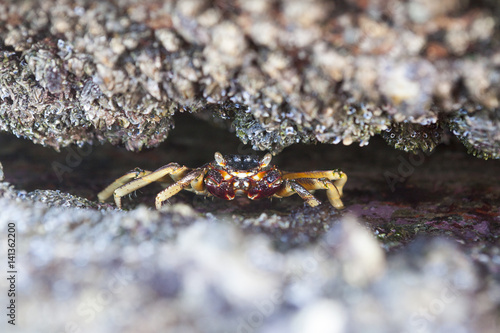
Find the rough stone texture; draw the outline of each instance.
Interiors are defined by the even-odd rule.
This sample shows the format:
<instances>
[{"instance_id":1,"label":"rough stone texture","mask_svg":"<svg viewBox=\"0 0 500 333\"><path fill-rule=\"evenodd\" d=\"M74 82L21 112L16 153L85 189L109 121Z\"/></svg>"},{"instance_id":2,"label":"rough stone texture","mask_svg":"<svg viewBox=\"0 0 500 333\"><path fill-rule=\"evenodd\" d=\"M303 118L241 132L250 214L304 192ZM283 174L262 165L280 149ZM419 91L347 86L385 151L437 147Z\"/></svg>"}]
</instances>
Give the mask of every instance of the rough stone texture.
<instances>
[{"instance_id":1,"label":"rough stone texture","mask_svg":"<svg viewBox=\"0 0 500 333\"><path fill-rule=\"evenodd\" d=\"M485 161L466 154L466 150L482 158L499 158L500 6L495 0L323 1L84 1L5 1L0 3L0 129L31 141L0 134L0 253L6 253L8 223L16 224L17 327L0 320L0 332L294 332L500 332L500 212L499 161ZM340 212L327 205L309 208L296 196L277 201L213 200L183 192L170 199L160 212L153 209L154 198L160 187L153 184L124 199L123 210L116 210L112 203L96 203L96 194L114 179L135 167L154 169L172 161L195 168L213 159L213 152L249 154L252 148L280 153L272 161L285 170L343 169L349 176L344 199L346 209ZM8 304L6 278L0 279L0 304ZM414 154L392 150L375 134L380 134L390 145ZM343 144L312 146L318 142ZM325 192L314 193L325 202ZM357 141L364 147L345 146Z\"/></svg>"},{"instance_id":2,"label":"rough stone texture","mask_svg":"<svg viewBox=\"0 0 500 333\"><path fill-rule=\"evenodd\" d=\"M477 156L499 158L498 115L500 88L499 2L493 1L444 0L437 3L429 0L388 1L297 1L293 0L213 1L54 1L39 1L6 1L0 5L0 129L58 149L67 145L109 141L135 151L154 146L165 140L172 126L174 113L207 111L232 120L239 138L257 149L278 152L295 142L352 143L366 145L372 136L392 127L431 126L439 130L460 127L453 131ZM401 140L388 140L404 150L431 147L425 142L406 137ZM488 116L475 116L478 110Z\"/></svg>"},{"instance_id":3,"label":"rough stone texture","mask_svg":"<svg viewBox=\"0 0 500 333\"><path fill-rule=\"evenodd\" d=\"M0 185L0 239L5 240L8 222L15 222L17 231L17 326L13 330L4 320L0 322L0 331L51 332L294 332L498 332L500 328L500 188L496 182L500 169L499 161L486 161L474 158L458 143L437 147L433 153L413 155L392 150L381 139L374 139L368 147L319 145L298 145L286 149L272 160L284 170L303 170L341 168L349 175L344 198L346 209L340 212L325 204L315 208L308 207L296 196L281 200L264 201L206 199L184 191L170 199L161 211L154 210L154 196L162 187L151 185L124 199L124 211L116 210L111 202L102 204L96 203L96 194L112 180L137 166L152 169L172 161L196 167L212 159L214 151L244 153L249 151L230 134L209 126L201 120L181 117L169 140L157 149L134 153L108 145L63 148L60 153L11 136L0 135L0 156L6 178ZM7 304L6 292L0 292L0 304ZM326 193L319 191L314 194L326 203ZM0 252L5 253L5 242L0 241ZM0 291L8 289L2 278Z\"/></svg>"},{"instance_id":4,"label":"rough stone texture","mask_svg":"<svg viewBox=\"0 0 500 333\"><path fill-rule=\"evenodd\" d=\"M500 150L500 133L499 129L500 123L500 109L496 109L494 113L484 110L476 111L473 115L469 115L465 110L462 110L449 120L450 127L453 132L464 144L467 148L469 153L485 159L490 158L498 158L498 153Z\"/></svg>"}]
</instances>

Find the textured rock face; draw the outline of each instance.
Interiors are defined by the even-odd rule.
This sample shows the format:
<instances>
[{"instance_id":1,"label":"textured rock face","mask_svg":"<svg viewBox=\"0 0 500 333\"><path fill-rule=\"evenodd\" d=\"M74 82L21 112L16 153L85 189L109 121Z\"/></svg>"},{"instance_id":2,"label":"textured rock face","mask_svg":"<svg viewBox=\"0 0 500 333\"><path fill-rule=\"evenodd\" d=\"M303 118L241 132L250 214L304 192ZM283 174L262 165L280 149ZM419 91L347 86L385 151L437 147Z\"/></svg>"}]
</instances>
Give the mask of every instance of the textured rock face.
<instances>
[{"instance_id":1,"label":"textured rock face","mask_svg":"<svg viewBox=\"0 0 500 333\"><path fill-rule=\"evenodd\" d=\"M499 153L498 126L500 62L498 4L495 0L481 2L450 0L438 2L417 0L407 1L264 1L211 2L201 1L132 2L52 1L7 2L0 5L0 129L58 149L72 143L82 144L108 141L136 151L157 145L166 138L172 126L174 113L207 111L232 120L237 136L257 149L277 152L296 142L353 143L367 144L371 137L388 129L408 127L430 132L434 141L450 128L477 156L497 158ZM404 150L435 146L402 133L402 139L387 141Z\"/></svg>"},{"instance_id":2,"label":"textured rock face","mask_svg":"<svg viewBox=\"0 0 500 333\"><path fill-rule=\"evenodd\" d=\"M18 327L27 332L283 332L500 332L500 212L499 161L483 161L468 155L452 138L457 137L472 154L484 158L499 158L500 7L498 1L431 0L385 1L256 1L16 1L0 2L0 129L51 148L41 147L2 133L0 141L0 248L12 223L16 231ZM326 204L311 209L297 196L275 201L212 200L184 192L172 197L159 212L152 208L159 187L155 183L123 199L123 210L117 210L112 203L97 203L96 194L112 181L135 167L152 170L173 161L195 168L211 160L214 152L250 154L243 141L257 150L283 151L272 160L285 171L341 169L349 175L343 200L347 208L340 212ZM7 304L5 279L0 279L0 304ZM2 319L0 332L10 332L13 328ZM377 134L392 146L414 155L389 149ZM324 191L314 193L326 203Z\"/></svg>"}]
</instances>

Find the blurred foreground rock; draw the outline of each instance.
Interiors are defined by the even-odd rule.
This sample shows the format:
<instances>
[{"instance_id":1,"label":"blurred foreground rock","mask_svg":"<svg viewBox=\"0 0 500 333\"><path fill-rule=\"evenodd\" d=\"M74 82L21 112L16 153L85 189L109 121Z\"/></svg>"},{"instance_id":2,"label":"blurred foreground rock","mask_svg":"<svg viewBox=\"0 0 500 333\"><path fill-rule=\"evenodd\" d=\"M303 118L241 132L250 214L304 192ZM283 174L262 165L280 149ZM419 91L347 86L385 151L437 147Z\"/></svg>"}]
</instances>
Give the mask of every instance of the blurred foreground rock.
<instances>
[{"instance_id":1,"label":"blurred foreground rock","mask_svg":"<svg viewBox=\"0 0 500 333\"><path fill-rule=\"evenodd\" d=\"M407 151L433 149L448 131L462 140L472 153L483 158L498 158L500 150L499 127L500 66L499 2L448 0L437 3L425 0L397 1L266 1L144 1L139 3L126 1L11 1L0 3L0 129L58 149L73 144L108 142L136 151L155 146L165 140L174 124L173 114L191 111L205 118L224 119L235 128L237 137L257 150L277 152L295 143L367 144L372 136L382 133L391 145Z\"/></svg>"},{"instance_id":2,"label":"blurred foreground rock","mask_svg":"<svg viewBox=\"0 0 500 333\"><path fill-rule=\"evenodd\" d=\"M19 266L17 327L25 331L50 332L90 331L95 332L157 332L160 328L172 332L363 332L446 332L450 330L464 332L497 332L500 286L484 276L466 251L455 243L441 238L423 239L392 255L387 255L373 235L352 216L345 216L314 243L283 252L276 251L269 236L244 232L230 220L200 215L187 205L179 204L168 206L159 212L140 206L128 212L101 209L52 207L23 198L4 182L0 189L0 208L4 235L7 221L16 223L18 244L16 259Z\"/></svg>"}]
</instances>

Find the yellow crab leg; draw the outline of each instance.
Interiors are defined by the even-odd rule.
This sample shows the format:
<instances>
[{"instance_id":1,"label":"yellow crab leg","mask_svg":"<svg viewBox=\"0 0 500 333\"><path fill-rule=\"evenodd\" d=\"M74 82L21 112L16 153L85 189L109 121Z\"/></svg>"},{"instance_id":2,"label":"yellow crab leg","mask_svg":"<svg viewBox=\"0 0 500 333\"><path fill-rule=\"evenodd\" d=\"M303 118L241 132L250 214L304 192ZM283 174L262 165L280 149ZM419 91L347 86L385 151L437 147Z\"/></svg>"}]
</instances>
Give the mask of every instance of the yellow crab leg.
<instances>
[{"instance_id":1,"label":"yellow crab leg","mask_svg":"<svg viewBox=\"0 0 500 333\"><path fill-rule=\"evenodd\" d=\"M202 180L203 182L203 176L205 172L205 169L201 168L190 172L185 176L178 181L173 184L169 186L164 190L157 194L155 202L156 209L160 209L163 202L187 187L190 186L197 192L196 188L203 191L201 185Z\"/></svg>"},{"instance_id":2,"label":"yellow crab leg","mask_svg":"<svg viewBox=\"0 0 500 333\"><path fill-rule=\"evenodd\" d=\"M310 193L305 187L300 184L295 180L286 180L282 189L279 190L274 196L279 198L286 197L290 196L296 193L312 207L316 207L322 203Z\"/></svg>"},{"instance_id":3,"label":"yellow crab leg","mask_svg":"<svg viewBox=\"0 0 500 333\"><path fill-rule=\"evenodd\" d=\"M305 188L309 191L324 189L326 190L328 200L332 206L338 209L344 208L341 198L342 194L342 189L343 183L339 188L331 181L325 178L321 179L301 178L303 179L296 179L294 180ZM342 178L341 180L346 180L346 178Z\"/></svg>"},{"instance_id":4,"label":"yellow crab leg","mask_svg":"<svg viewBox=\"0 0 500 333\"><path fill-rule=\"evenodd\" d=\"M136 168L135 170L131 171L123 176L117 179L98 194L98 200L101 202L105 202L108 198L112 196L114 191L118 188L128 183L132 180L139 178L151 173L151 171Z\"/></svg>"},{"instance_id":5,"label":"yellow crab leg","mask_svg":"<svg viewBox=\"0 0 500 333\"><path fill-rule=\"evenodd\" d=\"M128 183L117 188L113 193L116 205L119 208L121 208L121 198L126 195L153 182L158 180L168 175L172 175L177 178L180 174L184 173L190 169L180 165L176 163L170 163L162 167L139 178L134 179Z\"/></svg>"},{"instance_id":6,"label":"yellow crab leg","mask_svg":"<svg viewBox=\"0 0 500 333\"><path fill-rule=\"evenodd\" d=\"M321 171L299 172L284 172L282 177L285 179L294 179L300 182L304 179L327 179L331 181L336 188L340 196L344 195L343 194L343 188L347 180L347 175L343 172L339 170L332 170L328 171ZM321 187L317 188L311 188L311 190L316 189L322 189L326 187Z\"/></svg>"}]
</instances>

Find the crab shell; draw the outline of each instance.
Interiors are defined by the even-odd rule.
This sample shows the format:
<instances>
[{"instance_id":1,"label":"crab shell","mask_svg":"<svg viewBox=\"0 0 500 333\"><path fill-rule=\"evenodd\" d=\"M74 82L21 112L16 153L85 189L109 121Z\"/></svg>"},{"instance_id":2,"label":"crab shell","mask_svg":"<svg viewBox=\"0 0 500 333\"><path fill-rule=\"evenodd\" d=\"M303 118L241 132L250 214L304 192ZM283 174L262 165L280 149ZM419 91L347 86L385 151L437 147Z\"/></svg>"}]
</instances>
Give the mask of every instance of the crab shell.
<instances>
[{"instance_id":1,"label":"crab shell","mask_svg":"<svg viewBox=\"0 0 500 333\"><path fill-rule=\"evenodd\" d=\"M281 172L274 166L270 166L271 155L267 154L261 161L256 156L248 155L227 155L223 157L221 154L216 154L213 162L209 164L207 172L204 181L207 191L214 196L226 200L231 200L238 196L246 196L252 200L269 197L275 194L281 187L283 182Z\"/></svg>"}]
</instances>

